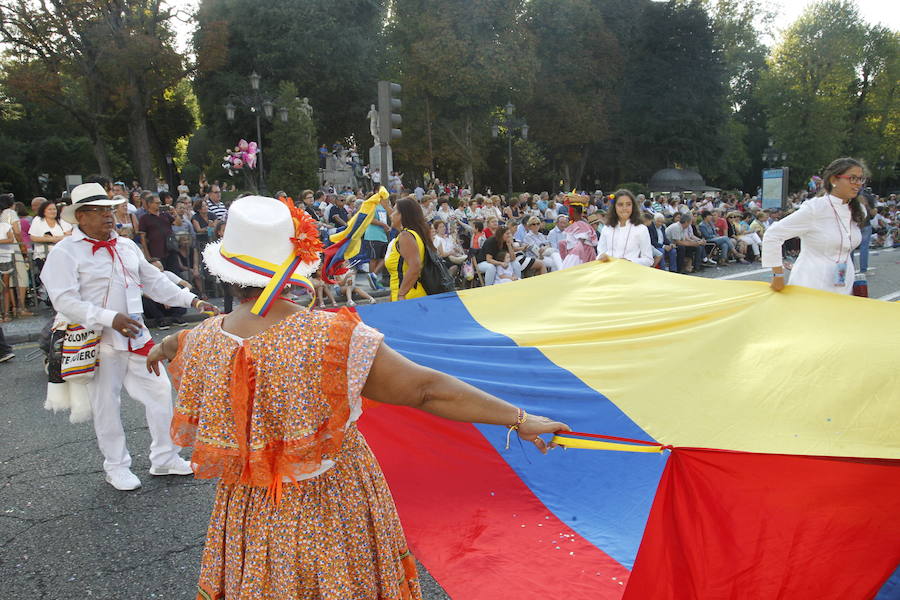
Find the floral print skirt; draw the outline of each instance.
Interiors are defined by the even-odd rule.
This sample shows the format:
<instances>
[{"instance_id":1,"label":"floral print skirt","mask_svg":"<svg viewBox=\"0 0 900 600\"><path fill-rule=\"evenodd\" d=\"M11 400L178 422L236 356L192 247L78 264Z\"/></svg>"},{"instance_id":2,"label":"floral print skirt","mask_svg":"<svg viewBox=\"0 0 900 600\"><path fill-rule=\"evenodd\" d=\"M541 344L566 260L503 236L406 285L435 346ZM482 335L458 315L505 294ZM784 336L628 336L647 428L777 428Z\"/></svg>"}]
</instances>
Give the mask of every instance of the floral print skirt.
<instances>
[{"instance_id":1,"label":"floral print skirt","mask_svg":"<svg viewBox=\"0 0 900 600\"><path fill-rule=\"evenodd\" d=\"M389 489L377 461L360 433L354 427L344 443L336 464L323 474L294 484L285 482L280 502L276 505L267 500L267 488L219 483L204 548L197 600L419 600L421 596L414 558L409 552Z\"/></svg>"}]
</instances>

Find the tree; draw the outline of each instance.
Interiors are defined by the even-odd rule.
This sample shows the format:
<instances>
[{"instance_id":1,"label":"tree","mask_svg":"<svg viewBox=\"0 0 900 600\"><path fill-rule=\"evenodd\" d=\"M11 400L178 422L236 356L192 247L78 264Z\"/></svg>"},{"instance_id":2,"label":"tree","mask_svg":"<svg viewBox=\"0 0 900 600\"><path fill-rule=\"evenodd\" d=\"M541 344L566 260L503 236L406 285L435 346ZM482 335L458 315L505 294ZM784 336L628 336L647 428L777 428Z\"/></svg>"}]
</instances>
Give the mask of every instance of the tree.
<instances>
[{"instance_id":1,"label":"tree","mask_svg":"<svg viewBox=\"0 0 900 600\"><path fill-rule=\"evenodd\" d=\"M619 106L618 85L621 80L623 65L619 41L609 29L598 5L587 0L532 0L528 6L526 22L533 38L545 42L537 45L538 72L535 79L537 88L526 108L530 129L535 139L545 144L561 178L565 180L564 187L581 187L581 182L592 148L610 142L612 123L617 119Z\"/></svg>"},{"instance_id":2,"label":"tree","mask_svg":"<svg viewBox=\"0 0 900 600\"><path fill-rule=\"evenodd\" d=\"M770 134L777 146L788 153L794 170L793 183L798 184L845 152L848 146L851 108L853 104L853 90L857 88L857 70L861 64L865 29L854 4L844 0L828 0L812 6L785 32L782 42L776 47L770 60L770 67L760 82L761 98L766 108Z\"/></svg>"},{"instance_id":3,"label":"tree","mask_svg":"<svg viewBox=\"0 0 900 600\"><path fill-rule=\"evenodd\" d=\"M462 179L470 186L474 184L475 169L484 163L484 151L490 138L490 116L495 109L509 101L526 105L533 86L535 67L533 39L521 24L526 2L522 0L484 0L474 3L467 0L396 0L392 5L392 19L388 26L388 38L391 42L387 75L398 75L403 87L405 136L396 153L400 158L412 161L416 157L428 156L429 138L436 155L462 170Z\"/></svg>"},{"instance_id":4,"label":"tree","mask_svg":"<svg viewBox=\"0 0 900 600\"><path fill-rule=\"evenodd\" d=\"M629 179L646 180L652 172L664 166L679 164L696 167L703 173L721 174L729 138L724 134L729 116L723 51L717 43L710 16L699 1L646 5L640 19L641 26L627 49L628 67L622 94L623 134L621 144L622 150L633 170Z\"/></svg>"},{"instance_id":5,"label":"tree","mask_svg":"<svg viewBox=\"0 0 900 600\"><path fill-rule=\"evenodd\" d=\"M12 46L11 63L7 69L7 83L15 86L32 98L52 103L68 111L93 141L95 154L102 174L110 174L111 168L107 148L110 121L123 114L134 167L144 187L155 184L149 114L157 100L189 72L189 67L172 46L172 32L169 24L176 14L159 0L58 0L36 3L25 0L3 0L0 4L0 38Z\"/></svg>"},{"instance_id":6,"label":"tree","mask_svg":"<svg viewBox=\"0 0 900 600\"><path fill-rule=\"evenodd\" d=\"M248 76L255 70L262 78L263 93L275 96L278 82L291 81L315 109L316 128L327 143L367 130L365 115L375 98L377 74L380 68L383 43L381 36L386 10L382 0L271 0L251 5L239 0L201 0L197 15L198 30L194 38L200 72L194 82L203 120L212 139L221 145L232 145L237 138L255 136L255 123L249 112L239 111L234 123L226 122L224 106L230 96L249 93Z\"/></svg>"},{"instance_id":7,"label":"tree","mask_svg":"<svg viewBox=\"0 0 900 600\"><path fill-rule=\"evenodd\" d=\"M318 163L315 128L311 116L304 111L303 104L299 97L297 86L289 82L280 82L277 106L288 108L288 122L276 121L269 139L267 154L270 159L270 167L269 184L272 189L284 189L290 194L296 193L305 188L315 189L318 185L317 175Z\"/></svg>"}]
</instances>

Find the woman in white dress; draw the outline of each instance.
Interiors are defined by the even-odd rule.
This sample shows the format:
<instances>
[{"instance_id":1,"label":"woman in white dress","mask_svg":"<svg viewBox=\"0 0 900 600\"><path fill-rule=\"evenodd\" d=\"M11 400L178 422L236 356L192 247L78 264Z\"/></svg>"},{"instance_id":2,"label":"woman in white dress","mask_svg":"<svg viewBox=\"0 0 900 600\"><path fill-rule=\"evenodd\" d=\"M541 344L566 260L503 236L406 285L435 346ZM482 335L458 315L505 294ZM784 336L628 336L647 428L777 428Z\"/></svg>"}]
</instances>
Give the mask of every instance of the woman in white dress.
<instances>
[{"instance_id":1,"label":"woman in white dress","mask_svg":"<svg viewBox=\"0 0 900 600\"><path fill-rule=\"evenodd\" d=\"M762 267L772 269L772 290L781 291L785 285L782 257L782 243L789 238L800 237L801 251L791 271L790 284L851 295L855 274L851 253L861 242L861 227L867 216L857 197L867 180L865 166L858 160L851 158L841 158L832 162L822 173L825 194L805 201L797 211L770 226L762 240Z\"/></svg>"},{"instance_id":2,"label":"woman in white dress","mask_svg":"<svg viewBox=\"0 0 900 600\"><path fill-rule=\"evenodd\" d=\"M648 229L642 222L639 208L633 193L626 189L620 189L614 195L614 208L608 212L606 227L602 229L598 245L598 260L605 262L611 258L622 258L641 265L648 266L653 266L653 252Z\"/></svg>"}]
</instances>

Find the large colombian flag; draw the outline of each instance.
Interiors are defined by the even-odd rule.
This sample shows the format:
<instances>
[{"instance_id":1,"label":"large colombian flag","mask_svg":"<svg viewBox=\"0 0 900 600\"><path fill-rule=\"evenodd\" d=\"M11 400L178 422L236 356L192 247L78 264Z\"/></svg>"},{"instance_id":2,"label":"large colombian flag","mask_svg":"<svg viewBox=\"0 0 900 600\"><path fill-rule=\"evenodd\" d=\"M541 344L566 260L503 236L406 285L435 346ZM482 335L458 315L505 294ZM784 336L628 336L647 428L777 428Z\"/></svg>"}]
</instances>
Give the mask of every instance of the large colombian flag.
<instances>
[{"instance_id":1,"label":"large colombian flag","mask_svg":"<svg viewBox=\"0 0 900 600\"><path fill-rule=\"evenodd\" d=\"M620 261L591 264L510 284L358 309L363 321L382 330L389 344L413 360L451 374L528 410L566 421L575 430L657 443L672 448L652 453L559 449L542 458L531 445L504 450L505 428L449 422L411 409L376 404L360 422L389 479L413 552L453 598L462 600L564 597L570 599L863 599L900 597L894 573L900 558L900 305L792 287L779 294L759 282L721 281L681 276Z\"/></svg>"}]
</instances>

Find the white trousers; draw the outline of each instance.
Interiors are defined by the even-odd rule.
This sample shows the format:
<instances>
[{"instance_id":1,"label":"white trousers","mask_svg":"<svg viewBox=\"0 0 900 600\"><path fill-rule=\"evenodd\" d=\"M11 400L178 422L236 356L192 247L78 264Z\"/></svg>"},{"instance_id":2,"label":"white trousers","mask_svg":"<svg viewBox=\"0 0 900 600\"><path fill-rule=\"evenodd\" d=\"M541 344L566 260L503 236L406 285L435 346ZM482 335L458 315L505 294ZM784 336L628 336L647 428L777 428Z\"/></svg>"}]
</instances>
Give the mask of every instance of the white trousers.
<instances>
[{"instance_id":1,"label":"white trousers","mask_svg":"<svg viewBox=\"0 0 900 600\"><path fill-rule=\"evenodd\" d=\"M99 347L99 365L89 385L89 391L94 425L99 448L104 457L104 468L107 472L131 467L131 459L127 447L120 414L121 394L123 386L130 396L144 404L147 422L151 438L149 458L152 465L165 465L175 457L180 449L171 439L170 428L173 415L172 388L168 377L160 364L160 377L147 371L146 358L127 351L118 350L107 344L101 343Z\"/></svg>"}]
</instances>

